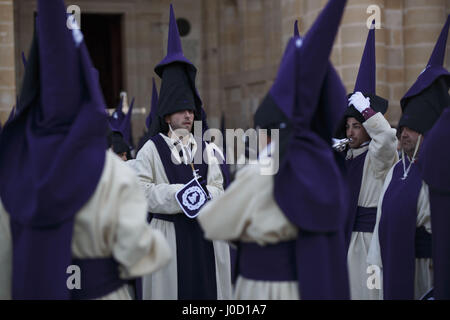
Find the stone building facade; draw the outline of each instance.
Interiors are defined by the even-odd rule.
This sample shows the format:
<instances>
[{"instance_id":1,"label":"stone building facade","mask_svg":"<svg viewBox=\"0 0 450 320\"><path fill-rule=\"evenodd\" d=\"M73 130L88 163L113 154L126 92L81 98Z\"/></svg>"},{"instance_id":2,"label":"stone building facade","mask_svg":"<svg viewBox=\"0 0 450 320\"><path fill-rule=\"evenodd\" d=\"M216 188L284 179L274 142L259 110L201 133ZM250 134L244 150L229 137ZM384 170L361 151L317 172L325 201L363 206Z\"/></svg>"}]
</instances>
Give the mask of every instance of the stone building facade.
<instances>
[{"instance_id":1,"label":"stone building facade","mask_svg":"<svg viewBox=\"0 0 450 320\"><path fill-rule=\"evenodd\" d=\"M135 140L143 133L145 119L150 107L152 77L156 77L158 88L161 83L152 68L165 56L168 26L169 4L173 2L177 18L183 18L190 23L190 32L182 38L185 54L198 68L197 86L204 103L211 127L218 127L223 113L228 128L247 128L252 126L252 115L274 80L284 47L292 34L294 21L298 18L301 35L306 32L327 0L83 0L65 0L66 5L78 5L81 10L81 27L83 31L83 14L115 14L121 16L121 89L127 92L129 98L136 97L136 107L132 117ZM349 0L332 53L332 61L342 78L348 92L352 92L368 30L367 21L379 8L380 26L376 33L377 75L377 93L391 101L387 116L393 127L397 124L401 112L399 100L426 65L436 40L450 10L450 0ZM4 124L19 92L24 70L20 56L22 51L28 53L33 31L33 15L36 9L36 0L0 0L0 121ZM446 67L450 70L450 50L447 49ZM107 71L102 77L110 77Z\"/></svg>"}]
</instances>

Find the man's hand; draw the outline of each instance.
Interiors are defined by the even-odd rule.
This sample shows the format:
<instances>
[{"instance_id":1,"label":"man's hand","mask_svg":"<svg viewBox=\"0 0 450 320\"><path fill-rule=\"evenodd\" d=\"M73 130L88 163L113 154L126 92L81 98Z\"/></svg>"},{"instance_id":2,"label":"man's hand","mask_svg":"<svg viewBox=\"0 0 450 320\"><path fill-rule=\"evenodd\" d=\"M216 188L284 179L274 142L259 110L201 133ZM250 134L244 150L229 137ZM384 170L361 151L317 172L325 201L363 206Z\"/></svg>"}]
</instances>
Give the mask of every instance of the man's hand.
<instances>
[{"instance_id":1,"label":"man's hand","mask_svg":"<svg viewBox=\"0 0 450 320\"><path fill-rule=\"evenodd\" d=\"M349 98L349 102L348 106L350 106L352 105L361 113L368 108L370 108L370 98L366 98L361 92L356 92Z\"/></svg>"}]
</instances>

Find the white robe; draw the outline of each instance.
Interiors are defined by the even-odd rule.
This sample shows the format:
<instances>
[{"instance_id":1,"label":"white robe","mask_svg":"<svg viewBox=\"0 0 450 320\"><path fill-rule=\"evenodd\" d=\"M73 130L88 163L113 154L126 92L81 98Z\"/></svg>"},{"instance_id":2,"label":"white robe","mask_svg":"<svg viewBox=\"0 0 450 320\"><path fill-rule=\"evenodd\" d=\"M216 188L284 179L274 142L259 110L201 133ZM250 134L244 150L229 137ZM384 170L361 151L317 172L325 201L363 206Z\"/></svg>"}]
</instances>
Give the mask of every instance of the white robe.
<instances>
[{"instance_id":1,"label":"white robe","mask_svg":"<svg viewBox=\"0 0 450 320\"><path fill-rule=\"evenodd\" d=\"M398 160L396 130L391 128L389 124L380 112L376 114L363 123L363 125L372 140L369 145L358 149L350 149L347 154L347 158L356 157L368 150L364 165L360 191L358 202L358 206L369 208L372 207L377 207L378 202L386 175L389 170ZM369 289L367 285L367 281L370 274L366 273L369 266L366 261L370 243L372 238L372 233L364 232L352 232L347 258L351 295L352 300L375 300L379 299L379 290L375 289Z\"/></svg>"},{"instance_id":2,"label":"white robe","mask_svg":"<svg viewBox=\"0 0 450 320\"><path fill-rule=\"evenodd\" d=\"M72 252L74 259L114 257L119 265L119 274L121 279L130 279L154 272L167 264L172 256L168 243L160 232L151 228L146 222L146 201L135 175L125 164L122 160L109 150L106 154L105 163L101 177L96 190L88 201L75 216L72 244ZM12 254L11 237L9 227L9 217L0 201L0 299L11 299L11 276ZM98 299L132 299L130 292L133 292L127 284L115 291Z\"/></svg>"},{"instance_id":3,"label":"white robe","mask_svg":"<svg viewBox=\"0 0 450 320\"><path fill-rule=\"evenodd\" d=\"M380 279L381 289L379 298L383 300L382 277L382 264L381 253L378 230L382 211L382 204L385 192L391 183L394 166L388 173L383 187L378 206L376 224L373 237L371 242L367 259L368 264L377 266L381 269ZM415 269L415 293L414 295L415 299L419 299L433 287L433 281L432 258L416 258ZM417 214L416 227L424 226L427 232L431 233L431 220L430 211L429 192L428 187L425 182L422 182L422 186L417 201Z\"/></svg>"},{"instance_id":4,"label":"white robe","mask_svg":"<svg viewBox=\"0 0 450 320\"><path fill-rule=\"evenodd\" d=\"M198 219L208 239L230 241L256 242L260 245L274 244L285 241L297 239L297 229L283 214L276 203L273 196L273 175L261 175L261 166L257 164L249 164L237 172L236 177L222 196L206 204L201 210ZM298 281L255 281L238 276L233 298L243 300L295 300L299 299Z\"/></svg>"},{"instance_id":5,"label":"white robe","mask_svg":"<svg viewBox=\"0 0 450 320\"><path fill-rule=\"evenodd\" d=\"M145 193L147 200L147 211L163 214L183 214L181 209L175 198L175 193L182 188L183 184L170 184L157 149L153 142L149 139L139 152L133 166L137 171L141 186ZM151 300L174 300L178 299L176 245L176 234L173 222L163 220L155 218L151 222L152 227L162 232L168 241L174 256L168 266L151 275L144 277L143 282L143 298ZM217 299L231 299L231 271L229 247L227 243L222 241L213 241L215 259L217 294ZM220 167L214 159L212 148L207 144L207 157L209 165L207 179L207 188L213 200L223 193L223 179ZM173 144L174 140L162 134L161 135L171 149L175 160L180 163L180 157ZM192 152L193 156L197 149L196 143L191 134L190 141L193 146Z\"/></svg>"}]
</instances>

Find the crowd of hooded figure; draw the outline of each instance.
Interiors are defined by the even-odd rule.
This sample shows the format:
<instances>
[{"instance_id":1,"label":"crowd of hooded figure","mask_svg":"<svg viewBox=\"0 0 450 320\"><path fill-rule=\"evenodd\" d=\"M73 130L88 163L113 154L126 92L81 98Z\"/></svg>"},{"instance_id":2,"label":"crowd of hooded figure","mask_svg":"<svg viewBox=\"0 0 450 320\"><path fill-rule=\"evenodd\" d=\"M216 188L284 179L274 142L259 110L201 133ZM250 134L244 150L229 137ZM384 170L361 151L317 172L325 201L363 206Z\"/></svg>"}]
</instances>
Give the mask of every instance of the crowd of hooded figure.
<instances>
[{"instance_id":1,"label":"crowd of hooded figure","mask_svg":"<svg viewBox=\"0 0 450 320\"><path fill-rule=\"evenodd\" d=\"M80 30L66 28L66 12L63 1L38 0L36 25L17 106L0 133L0 299L266 299L403 299L450 299L450 154L444 147L450 136L450 74L444 67L450 15L446 22L426 67L401 100L402 115L396 129L384 118L389 102L376 94L375 26L369 30L354 91L349 96L329 59L347 0L329 0L307 33L300 37L296 23L293 37L289 39L275 81L253 116L260 144L259 160L278 160L277 172L262 175L260 161L239 168L232 180L224 154L211 142L192 134L193 123L200 120L207 129L207 118L195 85L197 68L184 56L172 5L170 11L167 56L154 68L162 83L158 98L154 81L152 107L146 123L148 130L140 142L135 159L131 159L129 122L134 102L126 115L115 112L112 117L107 114L96 71L92 64ZM205 198L206 203L197 208L178 199L188 186L200 192L193 199ZM200 163L193 161L198 154L205 155ZM332 146L335 139L340 139L339 149Z\"/></svg>"}]
</instances>

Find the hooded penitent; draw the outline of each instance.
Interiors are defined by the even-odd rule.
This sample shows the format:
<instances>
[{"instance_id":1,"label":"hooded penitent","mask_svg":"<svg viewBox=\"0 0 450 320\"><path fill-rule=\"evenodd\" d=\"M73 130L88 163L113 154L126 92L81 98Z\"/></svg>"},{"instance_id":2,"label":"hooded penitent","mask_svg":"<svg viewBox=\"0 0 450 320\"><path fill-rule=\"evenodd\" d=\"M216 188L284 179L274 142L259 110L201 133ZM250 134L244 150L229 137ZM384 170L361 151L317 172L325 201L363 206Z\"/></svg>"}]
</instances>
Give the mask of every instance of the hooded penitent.
<instances>
[{"instance_id":1,"label":"hooded penitent","mask_svg":"<svg viewBox=\"0 0 450 320\"><path fill-rule=\"evenodd\" d=\"M431 142L429 150L437 159L432 159L426 155L427 149L422 150L416 164L410 167L409 158L405 157L405 166L412 169L406 171L400 164L394 168L391 182L385 193L382 205L382 213L379 225L379 237L383 270L383 285L384 299L413 299L415 287L415 258L431 258L431 235L426 232L423 227L416 229L417 217L417 201L422 185L422 169L424 173L425 181L430 182L430 200L431 210L444 203L435 202L433 196L433 188L439 189L443 186L436 177L441 177L439 167L443 169L442 176L446 173L448 163L442 162L446 158L439 156L447 154L443 144L439 148L443 150L436 153L436 142ZM424 142L426 147L427 134L443 111L450 104L448 93L450 81L450 75L443 65L450 21L448 17L427 66L401 101L403 113L399 123L400 129L405 126L425 136ZM439 210L431 213L433 238L436 230L439 241L448 241L448 230L444 230L435 222L448 223L448 207L445 216L440 216ZM447 277L448 269L442 270L443 265L438 263L438 281ZM439 128L435 134L439 135ZM441 262L445 262L445 257ZM423 162L422 155L425 157ZM435 215L438 219L434 220Z\"/></svg>"},{"instance_id":2,"label":"hooded penitent","mask_svg":"<svg viewBox=\"0 0 450 320\"><path fill-rule=\"evenodd\" d=\"M184 56L173 7L170 5L170 16L168 40L167 55L155 68L157 75L162 79L156 115L151 124L150 131L150 137L160 133L166 133L170 130L164 119L166 115L168 115L185 110L192 110L194 113L194 121L203 121L203 126L207 128L206 119L203 115L202 102L199 96L195 85L195 81L197 70L193 64Z\"/></svg>"},{"instance_id":3,"label":"hooded penitent","mask_svg":"<svg viewBox=\"0 0 450 320\"><path fill-rule=\"evenodd\" d=\"M160 157L165 173L170 184L186 184L193 178L193 171L191 164L202 178L206 179L208 172L208 165L204 160L200 163L174 163L171 150L165 139L158 133L167 134L169 127L164 121L165 116L179 111L192 110L195 116L195 120L202 120L201 101L195 88L196 68L184 56L182 50L174 13L171 5L167 56L156 66L155 71L162 79L156 117L152 121L150 131L150 139L154 144ZM188 218L184 214L170 215L151 212L151 219L155 218L173 222L176 237L176 254L177 268L176 272L177 292L177 297L182 300L203 299L217 299L217 290L215 262L215 252L212 242L205 240L204 234L197 220ZM205 141L198 142L197 138L197 148L194 158L203 153L206 145Z\"/></svg>"},{"instance_id":4,"label":"hooded penitent","mask_svg":"<svg viewBox=\"0 0 450 320\"><path fill-rule=\"evenodd\" d=\"M434 299L450 299L450 232L450 221L449 217L450 203L450 162L450 154L449 149L445 147L445 143L450 141L450 102L447 94L447 106L440 118L428 133L424 142L422 155L423 179L429 186L432 233L432 248L434 279ZM446 77L443 69L440 71L444 73L444 77L440 77L441 85L443 85L444 78L448 80L448 72ZM444 42L445 33L441 36L440 40ZM445 88L439 95L444 97ZM448 16L446 26L448 27L450 17ZM445 106L445 101L443 101L441 106ZM447 81L447 93L449 87Z\"/></svg>"},{"instance_id":5,"label":"hooded penitent","mask_svg":"<svg viewBox=\"0 0 450 320\"><path fill-rule=\"evenodd\" d=\"M448 148L444 147L445 142L450 141L450 102L447 107L443 112L440 118L429 132L424 143L422 155L423 168L423 179L429 186L432 233L432 249L434 280L434 299L450 300L450 276L449 272L450 268L450 219L449 215L450 209L450 153Z\"/></svg>"},{"instance_id":6,"label":"hooded penitent","mask_svg":"<svg viewBox=\"0 0 450 320\"><path fill-rule=\"evenodd\" d=\"M146 119L146 129L142 137L139 139L137 151L139 152L139 151L148 140L151 136L150 135L150 131L151 125L154 119L156 118L158 101L158 92L156 86L156 84L154 78L152 78L153 85L152 92L152 97L151 102L150 111Z\"/></svg>"},{"instance_id":7,"label":"hooded penitent","mask_svg":"<svg viewBox=\"0 0 450 320\"><path fill-rule=\"evenodd\" d=\"M370 107L376 112L380 112L384 115L388 108L388 100L376 95L376 60L375 37L375 21L372 22L372 27L369 31L360 65L360 66L353 93L349 94L349 98L354 92L361 92L366 98L370 98ZM345 130L347 118L352 117L356 119L361 123L365 122L364 118L352 104L345 110L344 117L338 128L336 135L339 138L346 138L346 130Z\"/></svg>"},{"instance_id":8,"label":"hooded penitent","mask_svg":"<svg viewBox=\"0 0 450 320\"><path fill-rule=\"evenodd\" d=\"M27 62L24 52L23 51L21 55L22 57L22 61L25 68L26 68Z\"/></svg>"},{"instance_id":9,"label":"hooded penitent","mask_svg":"<svg viewBox=\"0 0 450 320\"><path fill-rule=\"evenodd\" d=\"M346 253L344 241L344 225L346 218L346 191L344 181L331 146L332 135L347 105L345 90L339 77L329 61L329 57L345 6L346 0L330 0L304 38L293 37L289 42L279 69L277 78L255 115L255 125L261 128L280 129L280 143L285 146L280 155L280 168L274 179L274 197L281 210L292 223L298 227L298 237L296 241L296 271L298 279L301 299L349 299L348 277L346 265Z\"/></svg>"},{"instance_id":10,"label":"hooded penitent","mask_svg":"<svg viewBox=\"0 0 450 320\"><path fill-rule=\"evenodd\" d=\"M405 126L424 135L429 130L437 120L445 107L448 106L449 101L448 88L450 85L450 73L443 67L445 56L450 20L449 15L426 67L419 76L416 81L401 100L402 116L399 122L399 129Z\"/></svg>"},{"instance_id":11,"label":"hooded penitent","mask_svg":"<svg viewBox=\"0 0 450 320\"><path fill-rule=\"evenodd\" d=\"M367 151L359 156L345 161L346 171L346 178L349 189L349 203L348 223L346 229L346 244L350 244L351 235L353 231L368 232L372 232L375 221L376 213L376 209L369 209L365 208L364 215L360 214L364 211L358 211L363 208L357 206L360 193L363 176L363 172ZM376 95L376 57L375 34L375 21L373 21L371 29L369 30L354 89L354 92L360 92L366 97L370 97L370 107L376 112L380 112L383 114L387 111L388 105L388 101ZM339 138L346 138L346 123L349 116L357 119L360 123L364 123L365 119L359 111L351 104L345 111L344 116L339 125L336 136ZM351 93L348 98L353 94Z\"/></svg>"},{"instance_id":12,"label":"hooded penitent","mask_svg":"<svg viewBox=\"0 0 450 320\"><path fill-rule=\"evenodd\" d=\"M130 147L128 145L125 141L121 132L119 131L111 131L108 135L108 147L112 149L116 154L120 155L123 153L127 153L130 151Z\"/></svg>"},{"instance_id":13,"label":"hooded penitent","mask_svg":"<svg viewBox=\"0 0 450 320\"><path fill-rule=\"evenodd\" d=\"M132 130L132 122L131 124L132 112L133 108L135 99L133 98L127 113L125 117L117 128L113 128L114 131L120 131L122 135L124 140L128 145L131 149L133 147Z\"/></svg>"},{"instance_id":14,"label":"hooded penitent","mask_svg":"<svg viewBox=\"0 0 450 320\"><path fill-rule=\"evenodd\" d=\"M117 130L120 126L125 117L125 114L122 109L123 108L124 98L122 95L120 98L120 100L114 112L113 113L109 118L109 123L112 130Z\"/></svg>"},{"instance_id":15,"label":"hooded penitent","mask_svg":"<svg viewBox=\"0 0 450 320\"><path fill-rule=\"evenodd\" d=\"M72 295L67 287L67 267L73 263L71 247L74 216L86 203L95 191L104 166L106 145L107 119L104 102L98 83L93 77L92 66L81 32L77 30L70 31L66 26L66 10L62 1L38 0L37 26L27 64L19 104L14 119L6 125L0 139L0 195L6 210L10 215L13 249L12 298L17 299L67 299Z\"/></svg>"}]
</instances>

